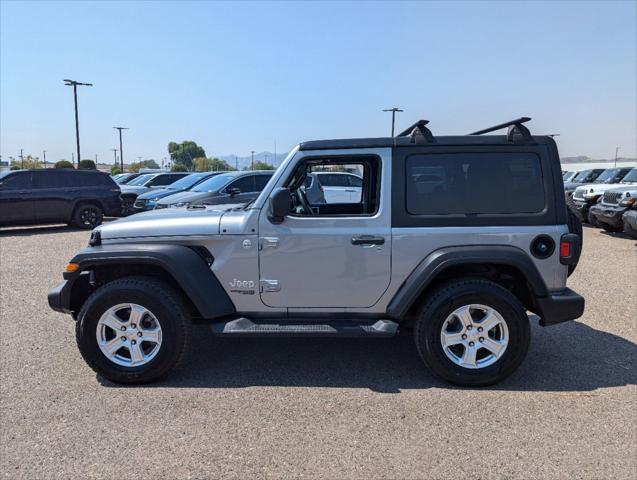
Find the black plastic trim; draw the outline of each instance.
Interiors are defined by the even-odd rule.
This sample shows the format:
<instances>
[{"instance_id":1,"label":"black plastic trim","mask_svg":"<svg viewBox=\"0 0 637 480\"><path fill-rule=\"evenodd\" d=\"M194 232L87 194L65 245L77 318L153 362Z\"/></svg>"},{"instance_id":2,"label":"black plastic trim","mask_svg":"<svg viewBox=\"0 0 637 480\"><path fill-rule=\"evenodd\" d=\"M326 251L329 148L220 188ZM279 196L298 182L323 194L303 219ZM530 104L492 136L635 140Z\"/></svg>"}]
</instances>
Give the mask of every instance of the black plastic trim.
<instances>
[{"instance_id":1,"label":"black plastic trim","mask_svg":"<svg viewBox=\"0 0 637 480\"><path fill-rule=\"evenodd\" d=\"M66 277L67 281L64 287L59 285L49 293L49 301L52 308L59 311L70 312L70 292L73 283L80 272L89 270L93 267L105 265L153 265L159 267L168 273L182 289L197 309L203 318L212 319L234 314L235 307L220 283L203 258L189 246L169 244L118 244L86 248L78 253L70 262L79 264L80 269L71 276Z\"/></svg>"},{"instance_id":2,"label":"black plastic trim","mask_svg":"<svg viewBox=\"0 0 637 480\"><path fill-rule=\"evenodd\" d=\"M545 297L536 299L537 305L537 312L540 317L540 326L548 326L576 319L583 315L585 307L585 301L583 297L570 289L566 288L562 292Z\"/></svg>"},{"instance_id":3,"label":"black plastic trim","mask_svg":"<svg viewBox=\"0 0 637 480\"><path fill-rule=\"evenodd\" d=\"M419 298L422 293L438 274L448 267L462 265L489 264L495 264L511 266L521 271L530 286L535 297L544 297L548 296L548 290L544 281L528 254L516 247L508 246L485 246L447 247L434 251L421 262L411 273L400 287L387 307L387 314L389 318L403 319L409 310Z\"/></svg>"}]
</instances>

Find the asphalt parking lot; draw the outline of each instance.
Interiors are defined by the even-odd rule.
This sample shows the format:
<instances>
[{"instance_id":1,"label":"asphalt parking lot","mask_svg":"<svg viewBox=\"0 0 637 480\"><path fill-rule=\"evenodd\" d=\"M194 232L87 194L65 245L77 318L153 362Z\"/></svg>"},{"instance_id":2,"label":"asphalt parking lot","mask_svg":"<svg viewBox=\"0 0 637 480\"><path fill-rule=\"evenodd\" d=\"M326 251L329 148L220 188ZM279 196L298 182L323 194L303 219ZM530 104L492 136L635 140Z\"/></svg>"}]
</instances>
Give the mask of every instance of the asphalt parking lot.
<instances>
[{"instance_id":1,"label":"asphalt parking lot","mask_svg":"<svg viewBox=\"0 0 637 480\"><path fill-rule=\"evenodd\" d=\"M587 298L587 310L581 320L547 328L539 327L534 319L532 344L526 362L511 378L496 387L474 390L454 388L435 379L422 367L409 334L386 340L288 339L214 339L205 326L195 328L192 348L184 363L168 379L143 387L123 387L102 381L83 363L75 344L72 318L49 310L45 293L61 279L61 270L73 253L87 244L88 232L55 227L6 230L0 233L0 416L0 471L3 478L112 478L127 479L192 477L425 478L500 478L635 478L637 467L637 250L635 240L585 227L584 255L569 285Z\"/></svg>"}]
</instances>

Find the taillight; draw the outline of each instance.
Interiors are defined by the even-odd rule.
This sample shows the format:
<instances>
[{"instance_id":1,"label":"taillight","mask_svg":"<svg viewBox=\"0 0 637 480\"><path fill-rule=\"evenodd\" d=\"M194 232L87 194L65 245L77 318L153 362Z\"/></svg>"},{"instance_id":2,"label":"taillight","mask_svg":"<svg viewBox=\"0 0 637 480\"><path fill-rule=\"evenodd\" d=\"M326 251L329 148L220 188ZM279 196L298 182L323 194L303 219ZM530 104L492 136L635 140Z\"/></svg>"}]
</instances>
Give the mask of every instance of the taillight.
<instances>
[{"instance_id":1,"label":"taillight","mask_svg":"<svg viewBox=\"0 0 637 480\"><path fill-rule=\"evenodd\" d=\"M570 233L562 235L560 242L560 263L566 265L572 265L576 264L579 258L579 252L581 248L581 238L575 234Z\"/></svg>"}]
</instances>

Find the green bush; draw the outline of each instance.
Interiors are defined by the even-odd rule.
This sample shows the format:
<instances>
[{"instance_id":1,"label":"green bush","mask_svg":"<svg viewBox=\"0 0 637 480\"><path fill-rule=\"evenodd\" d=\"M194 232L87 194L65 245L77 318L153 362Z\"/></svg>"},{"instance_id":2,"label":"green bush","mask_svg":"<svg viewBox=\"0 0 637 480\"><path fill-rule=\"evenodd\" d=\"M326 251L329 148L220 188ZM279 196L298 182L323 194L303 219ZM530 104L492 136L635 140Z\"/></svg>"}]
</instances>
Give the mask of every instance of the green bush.
<instances>
[{"instance_id":1,"label":"green bush","mask_svg":"<svg viewBox=\"0 0 637 480\"><path fill-rule=\"evenodd\" d=\"M84 159L79 162L78 169L86 169L95 170L97 169L96 165L94 161L89 159Z\"/></svg>"},{"instance_id":2,"label":"green bush","mask_svg":"<svg viewBox=\"0 0 637 480\"><path fill-rule=\"evenodd\" d=\"M70 168L73 169L74 167L74 165L70 162L66 160L60 160L54 164L54 167L58 169Z\"/></svg>"},{"instance_id":3,"label":"green bush","mask_svg":"<svg viewBox=\"0 0 637 480\"><path fill-rule=\"evenodd\" d=\"M122 173L121 169L117 166L112 166L110 170L110 174L114 176Z\"/></svg>"},{"instance_id":4,"label":"green bush","mask_svg":"<svg viewBox=\"0 0 637 480\"><path fill-rule=\"evenodd\" d=\"M186 167L184 165L180 164L174 164L171 169L172 172L186 172L188 171Z\"/></svg>"}]
</instances>

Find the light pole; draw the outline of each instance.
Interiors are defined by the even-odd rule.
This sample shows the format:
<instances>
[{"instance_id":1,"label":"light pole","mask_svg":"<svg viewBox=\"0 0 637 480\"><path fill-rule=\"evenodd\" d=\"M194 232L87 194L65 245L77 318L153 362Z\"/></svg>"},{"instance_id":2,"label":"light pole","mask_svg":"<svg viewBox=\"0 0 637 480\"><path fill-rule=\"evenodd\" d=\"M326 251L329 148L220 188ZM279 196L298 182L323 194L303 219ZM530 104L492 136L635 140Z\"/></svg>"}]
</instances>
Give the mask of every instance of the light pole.
<instances>
[{"instance_id":1,"label":"light pole","mask_svg":"<svg viewBox=\"0 0 637 480\"><path fill-rule=\"evenodd\" d=\"M21 147L20 151L21 165L21 169L24 169L24 161L23 154L23 150Z\"/></svg>"},{"instance_id":2,"label":"light pole","mask_svg":"<svg viewBox=\"0 0 637 480\"><path fill-rule=\"evenodd\" d=\"M110 149L114 152L114 166L117 167L117 151L118 151L115 147L114 149Z\"/></svg>"},{"instance_id":3,"label":"light pole","mask_svg":"<svg viewBox=\"0 0 637 480\"><path fill-rule=\"evenodd\" d=\"M43 150L43 156L44 168L47 168L46 155L46 150Z\"/></svg>"},{"instance_id":4,"label":"light pole","mask_svg":"<svg viewBox=\"0 0 637 480\"><path fill-rule=\"evenodd\" d=\"M251 151L251 170L254 170L254 155L255 151Z\"/></svg>"},{"instance_id":5,"label":"light pole","mask_svg":"<svg viewBox=\"0 0 637 480\"><path fill-rule=\"evenodd\" d=\"M76 142L77 152L78 166L81 159L80 151L79 128L78 106L77 103L77 86L94 86L90 83L83 83L72 80L66 79L65 78L64 82L66 86L72 86L74 94L75 119L76 129Z\"/></svg>"},{"instance_id":6,"label":"light pole","mask_svg":"<svg viewBox=\"0 0 637 480\"><path fill-rule=\"evenodd\" d=\"M118 130L119 132L119 136L120 150L119 148L120 154L120 160L121 170L123 174L124 172L124 161L122 143L122 130L128 129L130 128L124 127L113 127L113 128Z\"/></svg>"},{"instance_id":7,"label":"light pole","mask_svg":"<svg viewBox=\"0 0 637 480\"><path fill-rule=\"evenodd\" d=\"M616 148L615 155L615 159L614 166L616 167L618 156L618 151L620 147L618 145Z\"/></svg>"},{"instance_id":8,"label":"light pole","mask_svg":"<svg viewBox=\"0 0 637 480\"><path fill-rule=\"evenodd\" d=\"M383 112L392 112L392 120L391 137L394 137L395 117L396 112L403 112L403 110L396 107L393 107L389 109L383 109Z\"/></svg>"}]
</instances>

